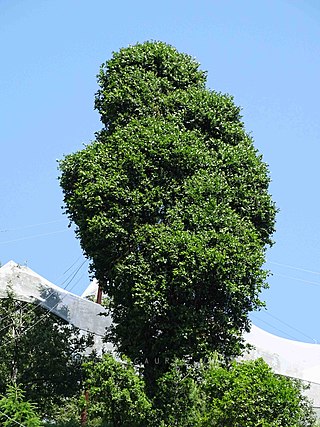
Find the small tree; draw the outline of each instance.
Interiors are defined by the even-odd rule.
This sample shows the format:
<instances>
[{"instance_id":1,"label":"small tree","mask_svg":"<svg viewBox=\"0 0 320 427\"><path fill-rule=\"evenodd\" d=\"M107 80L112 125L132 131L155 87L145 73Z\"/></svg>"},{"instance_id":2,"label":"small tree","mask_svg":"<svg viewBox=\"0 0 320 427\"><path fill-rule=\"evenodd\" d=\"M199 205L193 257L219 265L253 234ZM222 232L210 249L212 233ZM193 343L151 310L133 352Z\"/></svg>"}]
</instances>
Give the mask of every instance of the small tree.
<instances>
[{"instance_id":1,"label":"small tree","mask_svg":"<svg viewBox=\"0 0 320 427\"><path fill-rule=\"evenodd\" d=\"M305 388L300 381L276 375L262 359L246 362L232 362L229 366L222 363L223 359L214 354L208 360L197 365L189 364L184 361L176 360L167 367L167 371L157 380L157 393L151 401L146 395L144 381L134 369L129 360L117 361L110 355L106 355L99 364L89 363L85 365L86 383L90 398L88 405L88 426L104 427L127 426L154 427L305 427L315 427L315 417L310 403L303 394Z\"/></svg>"},{"instance_id":2,"label":"small tree","mask_svg":"<svg viewBox=\"0 0 320 427\"><path fill-rule=\"evenodd\" d=\"M24 392L20 388L16 386L9 386L6 395L0 399L0 425L3 427L15 427L19 426L28 427L41 427L41 422L39 417L36 411L37 409L36 405L30 402L25 400Z\"/></svg>"},{"instance_id":3,"label":"small tree","mask_svg":"<svg viewBox=\"0 0 320 427\"><path fill-rule=\"evenodd\" d=\"M206 397L201 389L202 378L201 376L202 372L198 369L191 366L180 360L175 360L170 366L167 372L160 377L157 382L157 392L154 398L154 405L156 416L156 421L153 427L163 427L167 426L174 427L196 427L201 426L202 418L206 412Z\"/></svg>"},{"instance_id":4,"label":"small tree","mask_svg":"<svg viewBox=\"0 0 320 427\"><path fill-rule=\"evenodd\" d=\"M88 425L100 425L114 427L144 427L148 425L149 418L152 418L152 405L145 393L143 380L137 375L131 362L125 358L121 361L116 361L113 356L109 354L105 354L103 358L99 363L89 362L84 365L86 379L85 384L86 388L89 392L88 417Z\"/></svg>"},{"instance_id":5,"label":"small tree","mask_svg":"<svg viewBox=\"0 0 320 427\"><path fill-rule=\"evenodd\" d=\"M311 427L315 425L315 417L311 404L303 394L305 388L300 381L274 374L271 369L262 359L241 363L233 362L229 369L219 366L211 366L203 371L203 389L206 400L206 413L200 426L204 427L214 426L251 427Z\"/></svg>"},{"instance_id":6,"label":"small tree","mask_svg":"<svg viewBox=\"0 0 320 427\"><path fill-rule=\"evenodd\" d=\"M216 350L228 358L241 352L242 332L249 329L248 313L260 307L259 292L265 285L266 272L262 268L266 248L274 230L275 208L268 192L269 179L267 167L254 147L252 139L245 131L239 109L230 97L205 88L205 74L191 57L162 42L148 42L122 49L101 67L98 81L100 86L95 103L104 125L96 140L81 151L67 156L60 164L62 174L60 179L67 213L76 226L83 250L92 261L91 269L110 298L114 324L108 336L124 354L145 367L144 373L151 388L157 377L166 370L167 361L177 357L198 360L209 351Z\"/></svg>"},{"instance_id":7,"label":"small tree","mask_svg":"<svg viewBox=\"0 0 320 427\"><path fill-rule=\"evenodd\" d=\"M177 360L164 375L158 381L158 390L155 402L158 415L157 426L200 427L315 427L315 416L311 404L303 394L305 388L300 381L276 375L262 359L246 362L234 362L229 366L222 365L218 359L211 359L197 367L193 366Z\"/></svg>"}]
</instances>

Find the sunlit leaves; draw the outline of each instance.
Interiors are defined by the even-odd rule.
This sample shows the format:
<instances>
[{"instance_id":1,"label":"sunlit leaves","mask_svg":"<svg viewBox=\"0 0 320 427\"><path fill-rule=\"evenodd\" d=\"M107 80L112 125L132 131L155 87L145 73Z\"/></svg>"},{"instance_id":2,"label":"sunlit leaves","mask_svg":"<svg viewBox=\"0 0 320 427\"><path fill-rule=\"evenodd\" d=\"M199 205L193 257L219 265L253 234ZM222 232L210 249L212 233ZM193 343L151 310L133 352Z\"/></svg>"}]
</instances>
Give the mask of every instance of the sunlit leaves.
<instances>
[{"instance_id":1,"label":"sunlit leaves","mask_svg":"<svg viewBox=\"0 0 320 427\"><path fill-rule=\"evenodd\" d=\"M100 88L96 96L96 105L105 128L96 134L96 141L77 153L67 156L61 163L61 183L65 197L66 211L76 226L82 247L92 262L92 269L99 281L111 298L114 325L108 336L122 352L143 364L145 359L184 357L198 359L215 348L228 358L240 351L242 332L249 327L248 313L260 307L259 292L265 285L266 274L262 269L266 246L270 244L275 222L275 208L268 191L269 179L267 166L263 162L241 120L240 108L234 105L232 97L205 89L205 75L192 58L161 42L148 42L120 50L102 66L98 79ZM146 379L160 374L162 368L149 365L146 369Z\"/></svg>"}]
</instances>

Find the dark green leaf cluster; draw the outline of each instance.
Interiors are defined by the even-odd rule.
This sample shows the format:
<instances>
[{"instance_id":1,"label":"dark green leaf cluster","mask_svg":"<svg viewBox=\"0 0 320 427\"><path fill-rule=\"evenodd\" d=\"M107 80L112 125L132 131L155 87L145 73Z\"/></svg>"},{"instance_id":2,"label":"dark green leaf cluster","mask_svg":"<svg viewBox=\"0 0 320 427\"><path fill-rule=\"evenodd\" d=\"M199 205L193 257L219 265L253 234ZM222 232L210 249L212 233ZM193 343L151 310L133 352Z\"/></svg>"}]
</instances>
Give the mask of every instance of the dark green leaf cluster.
<instances>
[{"instance_id":1,"label":"dark green leaf cluster","mask_svg":"<svg viewBox=\"0 0 320 427\"><path fill-rule=\"evenodd\" d=\"M211 367L204 371L204 384L203 388L207 403L206 413L201 426L206 427L212 426L253 427L310 427L315 425L315 419L311 404L304 396L303 392L306 387L299 381L287 377L275 375L270 368L262 359L241 363L233 362L229 370L222 367Z\"/></svg>"},{"instance_id":2,"label":"dark green leaf cluster","mask_svg":"<svg viewBox=\"0 0 320 427\"><path fill-rule=\"evenodd\" d=\"M128 48L122 49L113 55L113 58L102 65L98 78L100 88L95 99L95 107L101 115L101 120L109 131L126 124L134 118L139 119L148 116L162 116L168 114L167 98L170 98L173 92L182 94L189 88L204 88L206 74L198 69L199 64L188 55L180 53L173 47L161 42L147 42ZM174 112L174 106L172 101L171 112Z\"/></svg>"},{"instance_id":3,"label":"dark green leaf cluster","mask_svg":"<svg viewBox=\"0 0 320 427\"><path fill-rule=\"evenodd\" d=\"M248 313L260 307L259 292L265 285L266 273L262 270L266 245L270 245L275 221L275 208L268 191L269 179L268 170L244 129L239 110L230 96L205 89L205 75L192 58L161 42L148 42L121 50L102 66L98 79L100 87L96 97L96 107L105 126L97 135L96 140L81 151L67 156L60 164L62 174L60 178L67 213L76 226L83 250L92 261L92 270L109 296L114 323L109 335L120 351L145 366L145 374L150 380L165 370L165 360L177 357L199 359L214 348L228 358L240 352L242 331L249 329ZM161 360L155 367L155 359Z\"/></svg>"},{"instance_id":4,"label":"dark green leaf cluster","mask_svg":"<svg viewBox=\"0 0 320 427\"><path fill-rule=\"evenodd\" d=\"M109 354L105 354L102 360L98 363L90 362L85 364L84 367L86 378L86 387L89 392L88 419L88 426L96 425L130 427L145 427L148 423L148 419L152 417L152 406L144 391L144 382L136 373L133 366L129 360L124 358L122 361L116 361L113 356Z\"/></svg>"},{"instance_id":5,"label":"dark green leaf cluster","mask_svg":"<svg viewBox=\"0 0 320 427\"><path fill-rule=\"evenodd\" d=\"M92 338L81 334L76 328L38 306L28 303L15 300L12 292L9 291L8 298L0 300L0 393L5 393L9 384L19 384L25 392L26 399L30 400L36 403L40 414L48 418L55 412L55 406L60 405L66 399L78 394L81 389L82 371L82 363L85 351L89 352L92 342Z\"/></svg>"}]
</instances>

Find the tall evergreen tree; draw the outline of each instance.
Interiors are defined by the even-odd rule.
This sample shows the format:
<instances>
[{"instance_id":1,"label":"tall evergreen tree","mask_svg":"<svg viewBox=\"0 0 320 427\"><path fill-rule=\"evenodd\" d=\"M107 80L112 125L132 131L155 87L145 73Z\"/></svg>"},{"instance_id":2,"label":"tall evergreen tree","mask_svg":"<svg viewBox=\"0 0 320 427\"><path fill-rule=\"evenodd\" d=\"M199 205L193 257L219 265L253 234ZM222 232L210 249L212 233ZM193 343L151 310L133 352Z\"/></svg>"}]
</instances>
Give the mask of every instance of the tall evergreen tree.
<instances>
[{"instance_id":1,"label":"tall evergreen tree","mask_svg":"<svg viewBox=\"0 0 320 427\"><path fill-rule=\"evenodd\" d=\"M258 294L265 285L266 273L262 268L266 247L272 243L276 210L268 192L269 176L267 167L244 128L239 109L231 97L206 88L206 73L199 69L199 64L189 56L162 42L147 42L122 49L101 67L98 77L100 88L96 95L95 104L104 126L96 135L96 140L82 150L67 156L60 162L61 182L67 214L77 227L76 232L85 253L92 261L92 270L109 297L114 323L108 335L121 351L144 366L146 377L151 384L164 369L167 362L177 356L197 360L204 356L208 350L217 350L228 358L240 353L242 332L249 329L248 313L262 306Z\"/></svg>"}]
</instances>

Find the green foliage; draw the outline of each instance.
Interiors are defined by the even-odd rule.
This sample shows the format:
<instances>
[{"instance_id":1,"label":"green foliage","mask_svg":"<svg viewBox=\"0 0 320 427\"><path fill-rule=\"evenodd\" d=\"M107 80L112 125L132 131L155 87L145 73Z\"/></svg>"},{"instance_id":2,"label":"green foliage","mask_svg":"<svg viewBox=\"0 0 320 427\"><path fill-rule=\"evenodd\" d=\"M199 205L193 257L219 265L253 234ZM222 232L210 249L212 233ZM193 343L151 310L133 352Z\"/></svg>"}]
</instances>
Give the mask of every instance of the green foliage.
<instances>
[{"instance_id":1,"label":"green foliage","mask_svg":"<svg viewBox=\"0 0 320 427\"><path fill-rule=\"evenodd\" d=\"M99 364L87 363L85 368L87 388L89 392L88 415L88 427L140 426L145 427L283 427L315 427L315 419L311 404L303 395L304 387L299 381L274 374L271 369L262 359L246 362L233 362L229 365L223 364L216 354L212 354L210 359L195 365L178 360L174 361L157 381L157 391L153 399L149 400L145 393L144 382L128 360L117 361L108 353Z\"/></svg>"},{"instance_id":2,"label":"green foliage","mask_svg":"<svg viewBox=\"0 0 320 427\"><path fill-rule=\"evenodd\" d=\"M151 414L151 403L145 394L143 381L136 373L133 366L129 360L124 358L122 361L116 361L113 356L106 353L100 363L89 362L84 365L86 380L85 385L89 393L88 416L88 425L91 426L101 425L107 427L119 426L124 427L143 427L147 425L147 421Z\"/></svg>"},{"instance_id":3,"label":"green foliage","mask_svg":"<svg viewBox=\"0 0 320 427\"><path fill-rule=\"evenodd\" d=\"M15 300L12 292L9 287L8 298L0 300L0 393L4 393L7 388L8 384L20 384L24 391L27 399L36 403L40 414L49 418L56 412L55 408L63 403L67 399L78 394L81 389L82 370L81 366L85 350L89 349L92 344L92 337L84 336L74 327L38 306Z\"/></svg>"},{"instance_id":4,"label":"green foliage","mask_svg":"<svg viewBox=\"0 0 320 427\"><path fill-rule=\"evenodd\" d=\"M234 105L232 97L206 89L206 75L195 60L163 42L147 42L122 49L101 67L98 79L100 88L96 94L95 108L99 111L104 128L96 134L96 140L77 153L66 156L60 163L62 186L67 215L77 226L76 232L85 253L92 261L91 268L108 297L108 308L112 314L114 323L107 336L117 347L120 353L129 356L142 370L141 378L127 359L124 364L107 354L101 363L85 365L87 387L90 393L88 408L89 425L103 427L120 426L167 427L179 426L212 427L310 427L315 424L309 402L302 395L303 387L299 382L275 375L263 361L237 363L229 361L240 353L243 345L242 332L249 329L248 313L262 306L259 296L261 289L266 286L266 272L262 269L266 247L272 244L276 210L268 192L269 180L268 168L253 145L253 140L245 131L239 108ZM224 363L211 363L195 367L194 362L202 359L214 349L223 355Z\"/></svg>"},{"instance_id":5,"label":"green foliage","mask_svg":"<svg viewBox=\"0 0 320 427\"><path fill-rule=\"evenodd\" d=\"M46 421L44 424L45 427L80 427L81 412L83 405L83 391L80 391L81 394L70 398L68 397L63 399L63 401L59 404L55 404L52 410L52 415L50 420L46 419Z\"/></svg>"},{"instance_id":6,"label":"green foliage","mask_svg":"<svg viewBox=\"0 0 320 427\"><path fill-rule=\"evenodd\" d=\"M39 417L37 414L37 408L35 404L25 400L25 394L19 387L15 386L9 386L6 395L0 399L0 425L3 427L17 427L19 424L23 427L39 427L42 425Z\"/></svg>"},{"instance_id":7,"label":"green foliage","mask_svg":"<svg viewBox=\"0 0 320 427\"><path fill-rule=\"evenodd\" d=\"M203 390L206 397L206 412L201 425L205 427L214 426L220 427L224 426L241 427L313 427L315 422L314 416L310 402L303 395L304 388L300 381L273 374L271 368L261 359L254 361L239 363L234 361L229 369L222 367L212 366L204 370L203 377Z\"/></svg>"},{"instance_id":8,"label":"green foliage","mask_svg":"<svg viewBox=\"0 0 320 427\"><path fill-rule=\"evenodd\" d=\"M96 140L81 151L67 156L60 164L61 172L60 182L63 189L67 215L77 225L77 233L84 251L92 261L92 270L109 297L114 323L108 337L118 346L118 350L145 367L145 377L150 386L166 369L165 360L173 361L175 357L198 360L211 350L217 350L228 358L240 353L243 331L249 329L248 313L260 307L259 293L265 285L266 272L262 270L266 246L272 243L270 239L274 230L275 208L268 192L269 179L267 167L254 147L251 137L245 132L239 110L230 96L205 89L205 74L191 57L162 42L147 42L121 50L102 66L98 79L100 87L96 97L96 107L105 126L97 135ZM161 359L155 367L154 359Z\"/></svg>"},{"instance_id":9,"label":"green foliage","mask_svg":"<svg viewBox=\"0 0 320 427\"><path fill-rule=\"evenodd\" d=\"M163 116L168 114L168 98L170 99L173 93L183 95L187 89L204 89L205 79L205 73L198 69L199 64L188 55L179 52L174 48L164 43L147 42L128 48L122 49L103 65L98 76L98 82L100 87L95 100L95 108L99 111L102 121L107 129L112 130L119 126L122 127L134 118L140 119L149 116ZM171 112L175 112L174 100L171 100Z\"/></svg>"},{"instance_id":10,"label":"green foliage","mask_svg":"<svg viewBox=\"0 0 320 427\"><path fill-rule=\"evenodd\" d=\"M155 426L188 427L196 427L200 425L202 417L206 410L205 401L205 396L201 389L201 382L198 371L194 367L186 365L184 362L177 360L171 364L170 368L157 382L157 392L154 398L154 406L156 410L156 422Z\"/></svg>"},{"instance_id":11,"label":"green foliage","mask_svg":"<svg viewBox=\"0 0 320 427\"><path fill-rule=\"evenodd\" d=\"M158 390L154 403L158 417L155 425L166 427L186 427L191 426L200 427L315 427L315 418L311 404L303 394L305 388L300 381L274 374L271 369L262 359L246 362L233 362L229 366L221 364L214 354L214 357L199 366L189 365L180 361L175 362L164 376L158 380Z\"/></svg>"}]
</instances>

